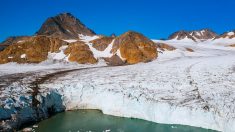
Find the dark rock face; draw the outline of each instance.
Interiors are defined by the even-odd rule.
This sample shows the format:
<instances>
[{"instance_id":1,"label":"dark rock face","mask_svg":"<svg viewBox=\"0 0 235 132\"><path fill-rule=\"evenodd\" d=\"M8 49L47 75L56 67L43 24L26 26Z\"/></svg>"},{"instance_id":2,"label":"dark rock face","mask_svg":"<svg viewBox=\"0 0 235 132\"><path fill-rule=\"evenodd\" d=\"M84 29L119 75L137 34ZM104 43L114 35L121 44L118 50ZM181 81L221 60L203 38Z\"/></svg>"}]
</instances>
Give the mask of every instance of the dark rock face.
<instances>
[{"instance_id":1,"label":"dark rock face","mask_svg":"<svg viewBox=\"0 0 235 132\"><path fill-rule=\"evenodd\" d=\"M44 35L54 37L58 37L62 39L76 39L78 38L78 34L88 35L90 36L95 35L95 32L88 28L79 20L73 16L69 13L62 13L64 14L60 14L54 17L49 18L44 22L42 26L36 34L39 35Z\"/></svg>"},{"instance_id":2,"label":"dark rock face","mask_svg":"<svg viewBox=\"0 0 235 132\"><path fill-rule=\"evenodd\" d=\"M218 35L214 32L212 30L206 29L202 29L204 30L192 31L180 31L176 32L169 36L169 39L175 39L179 40L186 39L190 39L194 41L202 41L210 39L213 39L217 37Z\"/></svg>"}]
</instances>

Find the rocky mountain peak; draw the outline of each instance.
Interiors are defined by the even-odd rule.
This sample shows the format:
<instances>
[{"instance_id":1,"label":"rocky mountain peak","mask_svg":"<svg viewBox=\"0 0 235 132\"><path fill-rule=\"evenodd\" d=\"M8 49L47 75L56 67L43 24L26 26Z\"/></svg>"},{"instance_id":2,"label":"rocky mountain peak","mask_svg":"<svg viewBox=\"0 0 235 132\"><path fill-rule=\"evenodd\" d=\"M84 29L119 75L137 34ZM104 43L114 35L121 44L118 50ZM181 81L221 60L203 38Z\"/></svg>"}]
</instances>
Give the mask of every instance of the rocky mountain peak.
<instances>
[{"instance_id":1,"label":"rocky mountain peak","mask_svg":"<svg viewBox=\"0 0 235 132\"><path fill-rule=\"evenodd\" d=\"M195 31L191 31L190 34L191 36L198 40L204 40L213 39L218 36L215 32L209 29L203 29L201 30Z\"/></svg>"},{"instance_id":2,"label":"rocky mountain peak","mask_svg":"<svg viewBox=\"0 0 235 132\"><path fill-rule=\"evenodd\" d=\"M209 39L213 39L217 37L218 35L216 33L209 29L201 29L203 30L188 31L184 31L184 30L176 32L169 36L169 39L175 39L179 40L188 39L195 41L204 41Z\"/></svg>"},{"instance_id":3,"label":"rocky mountain peak","mask_svg":"<svg viewBox=\"0 0 235 132\"><path fill-rule=\"evenodd\" d=\"M179 40L188 39L193 39L191 40L196 41L190 34L190 33L184 30L180 30L182 31L178 31L170 35L168 39L172 40L173 39Z\"/></svg>"},{"instance_id":4,"label":"rocky mountain peak","mask_svg":"<svg viewBox=\"0 0 235 132\"><path fill-rule=\"evenodd\" d=\"M35 34L40 35L44 35L53 37L57 37L63 39L76 39L78 38L78 34L81 34L90 36L95 35L95 32L85 26L80 20L76 18L70 13L62 13L58 15L57 16L48 18L42 25L38 32Z\"/></svg>"},{"instance_id":5,"label":"rocky mountain peak","mask_svg":"<svg viewBox=\"0 0 235 132\"><path fill-rule=\"evenodd\" d=\"M217 37L217 39L222 38L226 38L231 39L235 38L235 30L232 31L223 33L223 34Z\"/></svg>"}]
</instances>

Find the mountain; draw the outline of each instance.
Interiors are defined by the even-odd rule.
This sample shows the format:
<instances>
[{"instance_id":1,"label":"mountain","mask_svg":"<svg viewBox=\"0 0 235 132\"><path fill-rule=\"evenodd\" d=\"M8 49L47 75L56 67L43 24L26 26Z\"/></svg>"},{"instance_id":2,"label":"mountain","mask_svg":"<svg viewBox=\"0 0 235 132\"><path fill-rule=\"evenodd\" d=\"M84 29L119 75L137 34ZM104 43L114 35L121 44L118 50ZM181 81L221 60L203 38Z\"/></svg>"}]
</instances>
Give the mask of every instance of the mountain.
<instances>
[{"instance_id":1,"label":"mountain","mask_svg":"<svg viewBox=\"0 0 235 132\"><path fill-rule=\"evenodd\" d=\"M235 38L235 29L234 31L226 32L216 38L217 39L224 38L231 39Z\"/></svg>"},{"instance_id":2,"label":"mountain","mask_svg":"<svg viewBox=\"0 0 235 132\"><path fill-rule=\"evenodd\" d=\"M171 40L173 39L180 40L187 40L185 39L196 41L194 42L199 41L203 41L216 38L218 35L216 33L209 29L202 29L204 30L188 31L180 31L176 32L169 36L170 41Z\"/></svg>"},{"instance_id":3,"label":"mountain","mask_svg":"<svg viewBox=\"0 0 235 132\"><path fill-rule=\"evenodd\" d=\"M38 32L33 36L28 36L10 37L4 41L0 47L0 50L4 50L0 54L0 64L9 62L26 63L39 63L43 61L62 62L75 62L81 64L94 64L98 62L102 59L106 61L110 65L135 64L141 62L148 62L158 58L158 53L157 49L162 52L165 51L172 51L178 48L168 44L163 41L156 43L151 40L140 33L132 31L127 32L119 36L113 35L110 36L96 35L95 32L88 28L78 19L69 13L63 13L53 17L48 18L42 25ZM224 33L223 35L219 36L214 32L208 29L202 29L204 30L190 31L184 31L184 30L173 33L169 38L171 40L186 40L192 42L202 42L206 40L210 40L217 44L225 43L224 39L218 39L221 38L228 38L229 40L225 46L230 46L235 44L231 38L235 38L235 31Z\"/></svg>"},{"instance_id":4,"label":"mountain","mask_svg":"<svg viewBox=\"0 0 235 132\"><path fill-rule=\"evenodd\" d=\"M85 26L79 19L75 18L72 14L68 13L64 13L57 15L58 16L48 18L42 25L40 29L36 33L36 35L44 35L53 37L57 37L63 39L77 39L79 34L88 35L90 36L95 35L95 32Z\"/></svg>"}]
</instances>

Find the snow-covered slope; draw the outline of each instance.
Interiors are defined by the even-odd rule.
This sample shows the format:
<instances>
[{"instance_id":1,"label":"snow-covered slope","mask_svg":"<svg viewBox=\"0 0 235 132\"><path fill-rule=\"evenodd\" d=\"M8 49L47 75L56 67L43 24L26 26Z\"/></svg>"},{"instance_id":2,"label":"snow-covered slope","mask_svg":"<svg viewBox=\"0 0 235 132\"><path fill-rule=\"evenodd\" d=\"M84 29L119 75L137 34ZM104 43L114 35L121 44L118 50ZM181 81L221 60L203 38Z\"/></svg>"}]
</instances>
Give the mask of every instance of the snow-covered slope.
<instances>
[{"instance_id":1,"label":"snow-covered slope","mask_svg":"<svg viewBox=\"0 0 235 132\"><path fill-rule=\"evenodd\" d=\"M227 32L214 39L212 43L218 45L227 46L235 44L235 31L230 31L232 32Z\"/></svg>"},{"instance_id":2,"label":"snow-covered slope","mask_svg":"<svg viewBox=\"0 0 235 132\"><path fill-rule=\"evenodd\" d=\"M176 40L165 41L153 40L156 42L166 43L177 48L172 51L165 51L159 54L158 58L152 62L146 63L141 63L134 65L114 67L105 67L77 70L63 75L50 78L39 86L40 94L36 98L41 101L53 92L62 96L62 100L66 110L83 109L100 109L106 114L143 119L159 123L174 124L181 124L195 126L228 132L235 132L235 107L234 103L235 97L234 89L235 81L235 48L211 44L211 42L203 43L175 41ZM12 109L16 107L27 107L31 98L29 82L34 80L38 76L43 76L47 74L70 69L78 69L82 67L48 65L48 67L35 67L26 65L15 65L23 69L20 72L23 79L17 80L8 85L3 85L0 92L4 94L0 96L2 108L7 109ZM9 74L13 74L12 67L7 66L11 64L6 64L0 67L0 72L4 70L4 75L0 76L2 79ZM97 65L83 65L83 67L92 67ZM85 38L81 41L87 41L94 38ZM186 48L194 49L194 52L187 51ZM21 100L24 96L28 100Z\"/></svg>"}]
</instances>

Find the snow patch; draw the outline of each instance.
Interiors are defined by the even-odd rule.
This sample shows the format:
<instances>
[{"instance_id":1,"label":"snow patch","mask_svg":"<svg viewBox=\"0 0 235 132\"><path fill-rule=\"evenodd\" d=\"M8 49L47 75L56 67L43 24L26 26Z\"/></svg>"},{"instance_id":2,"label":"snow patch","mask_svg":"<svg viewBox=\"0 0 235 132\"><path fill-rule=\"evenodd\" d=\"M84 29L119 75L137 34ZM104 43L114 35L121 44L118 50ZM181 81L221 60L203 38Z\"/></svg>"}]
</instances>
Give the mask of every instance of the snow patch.
<instances>
[{"instance_id":1,"label":"snow patch","mask_svg":"<svg viewBox=\"0 0 235 132\"><path fill-rule=\"evenodd\" d=\"M61 60L68 61L68 57L64 54L64 50L69 46L65 45L67 46L63 46L59 48L60 52L56 53L52 53L50 52L49 51L48 56L49 61L50 59L55 60Z\"/></svg>"},{"instance_id":2,"label":"snow patch","mask_svg":"<svg viewBox=\"0 0 235 132\"><path fill-rule=\"evenodd\" d=\"M202 35L198 32L196 32L197 37L198 36L200 36Z\"/></svg>"},{"instance_id":3,"label":"snow patch","mask_svg":"<svg viewBox=\"0 0 235 132\"><path fill-rule=\"evenodd\" d=\"M230 36L233 36L235 33L234 32L233 32L226 33Z\"/></svg>"},{"instance_id":4,"label":"snow patch","mask_svg":"<svg viewBox=\"0 0 235 132\"><path fill-rule=\"evenodd\" d=\"M21 40L16 43L22 43L26 41L23 40Z\"/></svg>"},{"instance_id":5,"label":"snow patch","mask_svg":"<svg viewBox=\"0 0 235 132\"><path fill-rule=\"evenodd\" d=\"M203 34L207 31L203 30L202 29L201 34Z\"/></svg>"},{"instance_id":6,"label":"snow patch","mask_svg":"<svg viewBox=\"0 0 235 132\"><path fill-rule=\"evenodd\" d=\"M26 54L22 54L21 57L22 58L26 58Z\"/></svg>"},{"instance_id":7,"label":"snow patch","mask_svg":"<svg viewBox=\"0 0 235 132\"><path fill-rule=\"evenodd\" d=\"M63 40L66 42L71 43L79 41L75 39L70 39L68 40Z\"/></svg>"},{"instance_id":8,"label":"snow patch","mask_svg":"<svg viewBox=\"0 0 235 132\"><path fill-rule=\"evenodd\" d=\"M87 43L89 43L91 41L99 38L100 37L96 35L92 36L88 36L81 34L79 34L79 38L83 41Z\"/></svg>"}]
</instances>

